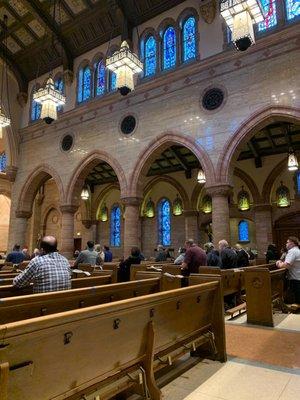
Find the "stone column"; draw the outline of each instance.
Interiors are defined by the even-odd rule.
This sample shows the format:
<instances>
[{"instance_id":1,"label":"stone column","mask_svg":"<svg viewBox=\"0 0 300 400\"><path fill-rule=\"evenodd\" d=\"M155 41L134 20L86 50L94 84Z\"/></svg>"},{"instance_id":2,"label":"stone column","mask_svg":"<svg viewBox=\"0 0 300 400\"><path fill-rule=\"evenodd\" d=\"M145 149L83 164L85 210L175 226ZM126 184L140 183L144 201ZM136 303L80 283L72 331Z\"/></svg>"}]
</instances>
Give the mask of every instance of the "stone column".
<instances>
[{"instance_id":1,"label":"stone column","mask_svg":"<svg viewBox=\"0 0 300 400\"><path fill-rule=\"evenodd\" d=\"M28 220L31 216L31 212L23 211L17 211L16 210L14 223L12 227L13 233L14 243L11 245L18 244L22 247L21 248L26 245L27 245L26 240L26 236L28 224Z\"/></svg>"},{"instance_id":2,"label":"stone column","mask_svg":"<svg viewBox=\"0 0 300 400\"><path fill-rule=\"evenodd\" d=\"M185 224L185 240L192 239L197 243L199 242L199 238L198 219L198 211L194 210L184 210Z\"/></svg>"},{"instance_id":3,"label":"stone column","mask_svg":"<svg viewBox=\"0 0 300 400\"><path fill-rule=\"evenodd\" d=\"M41 225L42 222L44 223L45 221L41 221L41 207L44 199L44 195L40 193L38 193L36 197L35 203L33 208L32 223L32 229L30 241L30 250L33 251L37 246L38 238L44 235L44 233L45 227Z\"/></svg>"},{"instance_id":4,"label":"stone column","mask_svg":"<svg viewBox=\"0 0 300 400\"><path fill-rule=\"evenodd\" d=\"M89 233L88 240L94 241L95 244L97 244L98 234L97 230L98 228L98 221L96 220L82 220L82 223L87 230L88 228Z\"/></svg>"},{"instance_id":5,"label":"stone column","mask_svg":"<svg viewBox=\"0 0 300 400\"><path fill-rule=\"evenodd\" d=\"M254 205L254 210L255 218L254 216L255 223L256 241L258 253L258 257L261 261L265 262L265 253L269 244L273 243L272 215L272 206L268 204L260 204L255 206Z\"/></svg>"},{"instance_id":6,"label":"stone column","mask_svg":"<svg viewBox=\"0 0 300 400\"><path fill-rule=\"evenodd\" d=\"M59 249L61 254L68 258L72 258L74 250L74 215L79 207L72 205L63 205L59 207L62 214L61 221L61 244Z\"/></svg>"},{"instance_id":7,"label":"stone column","mask_svg":"<svg viewBox=\"0 0 300 400\"><path fill-rule=\"evenodd\" d=\"M140 198L132 197L122 198L121 200L125 207L124 230L124 245L123 249L125 258L129 256L131 252L131 247L136 246L141 249L141 220L139 215L139 211L141 200Z\"/></svg>"},{"instance_id":8,"label":"stone column","mask_svg":"<svg viewBox=\"0 0 300 400\"><path fill-rule=\"evenodd\" d=\"M232 187L229 185L218 185L206 188L207 193L212 197L212 230L214 243L217 248L218 242L223 239L227 240L230 244L230 231L229 208L228 200Z\"/></svg>"}]
</instances>

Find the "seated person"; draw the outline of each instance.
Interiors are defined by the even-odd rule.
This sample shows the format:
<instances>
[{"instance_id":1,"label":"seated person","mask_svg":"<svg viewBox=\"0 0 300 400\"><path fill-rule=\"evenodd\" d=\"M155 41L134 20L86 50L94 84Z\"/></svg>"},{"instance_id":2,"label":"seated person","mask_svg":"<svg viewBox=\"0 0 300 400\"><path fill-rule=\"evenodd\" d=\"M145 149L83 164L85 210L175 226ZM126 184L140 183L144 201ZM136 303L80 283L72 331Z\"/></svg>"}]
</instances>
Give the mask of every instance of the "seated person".
<instances>
[{"instance_id":1,"label":"seated person","mask_svg":"<svg viewBox=\"0 0 300 400\"><path fill-rule=\"evenodd\" d=\"M237 255L235 251L231 248L226 240L220 240L218 244L219 244L220 255L221 259L221 267L222 269L226 269L237 268Z\"/></svg>"},{"instance_id":2,"label":"seated person","mask_svg":"<svg viewBox=\"0 0 300 400\"><path fill-rule=\"evenodd\" d=\"M165 251L164 247L162 245L158 245L157 248L157 254L155 259L155 263L156 262L166 261L167 259L167 253Z\"/></svg>"},{"instance_id":3,"label":"seated person","mask_svg":"<svg viewBox=\"0 0 300 400\"><path fill-rule=\"evenodd\" d=\"M189 239L185 244L186 251L184 261L182 265L182 269L183 275L189 276L192 273L198 273L199 271L199 267L202 266L206 266L207 264L207 257L205 251L198 246L194 243L193 239Z\"/></svg>"},{"instance_id":4,"label":"seated person","mask_svg":"<svg viewBox=\"0 0 300 400\"><path fill-rule=\"evenodd\" d=\"M215 249L213 243L209 242L205 244L204 247L206 251L207 257L207 265L210 266L221 267L221 260L219 254L220 253L216 250Z\"/></svg>"},{"instance_id":5,"label":"seated person","mask_svg":"<svg viewBox=\"0 0 300 400\"><path fill-rule=\"evenodd\" d=\"M16 277L13 279L13 286L19 288L27 286L33 281L33 293L39 293L57 291L71 289L71 272L68 260L57 252L57 241L55 237L51 236L47 236L42 239L40 245L40 256L31 260L26 269Z\"/></svg>"},{"instance_id":6,"label":"seated person","mask_svg":"<svg viewBox=\"0 0 300 400\"><path fill-rule=\"evenodd\" d=\"M11 262L14 264L19 264L23 262L25 258L25 256L21 250L20 247L20 245L16 244L15 245L12 252L7 255L6 262Z\"/></svg>"},{"instance_id":7,"label":"seated person","mask_svg":"<svg viewBox=\"0 0 300 400\"><path fill-rule=\"evenodd\" d=\"M240 268L246 267L249 266L249 255L238 242L235 246L237 255L237 267Z\"/></svg>"},{"instance_id":8,"label":"seated person","mask_svg":"<svg viewBox=\"0 0 300 400\"><path fill-rule=\"evenodd\" d=\"M24 255L24 261L27 261L31 259L31 256L30 255L27 247L24 247L22 251Z\"/></svg>"},{"instance_id":9,"label":"seated person","mask_svg":"<svg viewBox=\"0 0 300 400\"><path fill-rule=\"evenodd\" d=\"M88 264L92 266L99 265L101 264L101 260L99 254L99 253L94 250L94 242L92 241L88 241L87 244L87 249L80 252L77 258L74 263L73 268L77 268L81 263Z\"/></svg>"},{"instance_id":10,"label":"seated person","mask_svg":"<svg viewBox=\"0 0 300 400\"><path fill-rule=\"evenodd\" d=\"M179 254L178 257L174 260L174 264L177 265L181 265L183 263L186 251L185 247L180 247L178 251Z\"/></svg>"},{"instance_id":11,"label":"seated person","mask_svg":"<svg viewBox=\"0 0 300 400\"><path fill-rule=\"evenodd\" d=\"M104 262L112 262L113 256L112 252L110 250L109 246L105 245L104 246Z\"/></svg>"},{"instance_id":12,"label":"seated person","mask_svg":"<svg viewBox=\"0 0 300 400\"><path fill-rule=\"evenodd\" d=\"M125 260L120 263L119 268L119 277L121 282L125 282L130 280L130 269L131 265L136 264L140 264L141 262L141 256L140 249L137 247L132 247L131 251L131 255Z\"/></svg>"}]
</instances>

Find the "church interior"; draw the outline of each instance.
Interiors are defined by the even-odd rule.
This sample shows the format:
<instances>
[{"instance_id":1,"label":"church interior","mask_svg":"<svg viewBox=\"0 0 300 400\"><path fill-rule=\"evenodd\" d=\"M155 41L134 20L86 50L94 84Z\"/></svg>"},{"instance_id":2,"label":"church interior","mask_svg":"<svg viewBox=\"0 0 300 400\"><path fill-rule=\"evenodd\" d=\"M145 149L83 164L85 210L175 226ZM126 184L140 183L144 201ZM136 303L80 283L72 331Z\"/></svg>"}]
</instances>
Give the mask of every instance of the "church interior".
<instances>
[{"instance_id":1,"label":"church interior","mask_svg":"<svg viewBox=\"0 0 300 400\"><path fill-rule=\"evenodd\" d=\"M296 300L300 290L300 254L291 265L287 243L291 241L296 254L300 234L300 0L0 0L0 400L101 400L116 399L219 400L250 399L295 400L300 394L300 302ZM44 243L44 237L56 237L58 253L67 259L72 272L69 289L36 294L33 284L16 289L15 278L31 267ZM200 248L207 258L212 248L217 255L219 264L197 264L197 270L189 270L188 253L191 247ZM76 263L76 257L86 250L87 243L96 244L104 255L100 266L86 262ZM222 263L222 240L235 256L242 250L248 262L244 265ZM138 250L141 259L128 266L128 280L120 279L120 268ZM31 255L16 262L9 258L15 250ZM181 264L174 263L182 252ZM290 300L292 286L295 297Z\"/></svg>"}]
</instances>

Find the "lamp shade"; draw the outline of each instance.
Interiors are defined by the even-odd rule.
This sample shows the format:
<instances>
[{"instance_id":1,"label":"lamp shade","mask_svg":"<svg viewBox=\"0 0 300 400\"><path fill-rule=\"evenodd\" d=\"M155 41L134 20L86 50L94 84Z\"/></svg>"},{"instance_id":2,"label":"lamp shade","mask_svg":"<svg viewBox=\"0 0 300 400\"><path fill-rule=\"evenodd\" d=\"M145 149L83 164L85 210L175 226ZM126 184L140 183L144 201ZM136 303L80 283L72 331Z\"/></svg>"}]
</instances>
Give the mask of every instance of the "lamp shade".
<instances>
[{"instance_id":1,"label":"lamp shade","mask_svg":"<svg viewBox=\"0 0 300 400\"><path fill-rule=\"evenodd\" d=\"M90 196L89 193L88 189L85 187L82 189L81 196L82 200L86 201L87 200L88 200Z\"/></svg>"},{"instance_id":2,"label":"lamp shade","mask_svg":"<svg viewBox=\"0 0 300 400\"><path fill-rule=\"evenodd\" d=\"M200 169L198 173L197 178L198 183L206 183L206 177L204 172L203 169Z\"/></svg>"},{"instance_id":3,"label":"lamp shade","mask_svg":"<svg viewBox=\"0 0 300 400\"><path fill-rule=\"evenodd\" d=\"M6 127L10 125L10 118L6 117L4 112L3 111L1 107L0 108L0 128Z\"/></svg>"},{"instance_id":4,"label":"lamp shade","mask_svg":"<svg viewBox=\"0 0 300 400\"><path fill-rule=\"evenodd\" d=\"M298 170L298 161L296 156L294 152L292 151L291 151L288 157L288 170L290 171L294 171Z\"/></svg>"},{"instance_id":5,"label":"lamp shade","mask_svg":"<svg viewBox=\"0 0 300 400\"><path fill-rule=\"evenodd\" d=\"M127 42L123 41L121 45L120 49L107 59L106 63L106 67L110 70L116 73L116 85L118 89L122 95L126 95L134 89L134 75L143 71L143 65L136 54L131 51Z\"/></svg>"}]
</instances>

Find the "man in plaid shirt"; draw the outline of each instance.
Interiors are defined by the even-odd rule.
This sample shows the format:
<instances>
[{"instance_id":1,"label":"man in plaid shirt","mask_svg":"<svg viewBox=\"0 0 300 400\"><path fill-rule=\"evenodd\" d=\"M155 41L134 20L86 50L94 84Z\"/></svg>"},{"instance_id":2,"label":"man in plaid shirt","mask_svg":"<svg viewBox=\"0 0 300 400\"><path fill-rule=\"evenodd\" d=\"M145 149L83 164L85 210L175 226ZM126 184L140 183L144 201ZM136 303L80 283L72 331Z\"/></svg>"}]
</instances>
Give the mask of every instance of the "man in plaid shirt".
<instances>
[{"instance_id":1,"label":"man in plaid shirt","mask_svg":"<svg viewBox=\"0 0 300 400\"><path fill-rule=\"evenodd\" d=\"M33 292L37 293L57 291L71 289L71 272L68 260L57 252L57 241L55 237L51 236L46 236L41 241L40 247L41 249L41 255L33 259L25 270L13 280L13 286L21 288L20 287L28 286L33 281Z\"/></svg>"}]
</instances>

